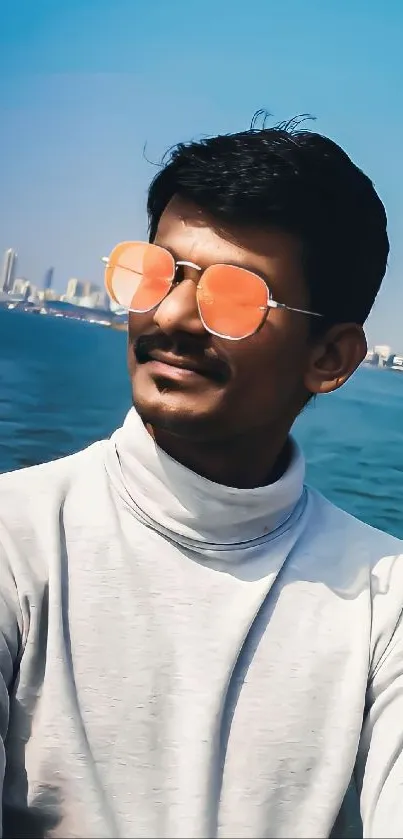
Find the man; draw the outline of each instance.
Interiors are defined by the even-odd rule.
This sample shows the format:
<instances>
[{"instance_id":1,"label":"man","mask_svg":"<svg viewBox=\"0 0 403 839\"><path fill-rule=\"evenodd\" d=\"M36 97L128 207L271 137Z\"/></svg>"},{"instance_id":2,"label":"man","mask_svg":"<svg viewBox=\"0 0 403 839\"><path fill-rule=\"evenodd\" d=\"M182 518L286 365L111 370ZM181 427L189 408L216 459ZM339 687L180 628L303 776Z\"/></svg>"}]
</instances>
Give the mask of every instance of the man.
<instances>
[{"instance_id":1,"label":"man","mask_svg":"<svg viewBox=\"0 0 403 839\"><path fill-rule=\"evenodd\" d=\"M343 385L365 357L366 343L362 327L382 282L388 254L385 210L370 181L332 141L313 133L282 125L178 146L149 189L150 243L122 243L107 258L106 286L113 299L130 309L128 352L134 407L113 437L70 457L0 478L1 556L1 734L4 742L3 827L4 837L252 837L403 836L403 639L402 635L403 565L400 542L353 519L304 486L304 460L289 430L311 396L328 393Z\"/></svg>"}]
</instances>

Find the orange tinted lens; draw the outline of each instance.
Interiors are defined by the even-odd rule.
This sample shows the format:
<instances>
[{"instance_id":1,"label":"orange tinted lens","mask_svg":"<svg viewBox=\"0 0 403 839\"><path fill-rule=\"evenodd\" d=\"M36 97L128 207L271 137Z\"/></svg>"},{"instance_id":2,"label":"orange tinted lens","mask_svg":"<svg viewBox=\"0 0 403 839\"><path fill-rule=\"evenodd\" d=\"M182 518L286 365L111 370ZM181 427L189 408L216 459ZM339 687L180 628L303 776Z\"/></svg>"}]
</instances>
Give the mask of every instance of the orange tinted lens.
<instances>
[{"instance_id":1,"label":"orange tinted lens","mask_svg":"<svg viewBox=\"0 0 403 839\"><path fill-rule=\"evenodd\" d=\"M175 271L175 266L173 258L169 252L158 246L146 243L130 242L124 242L116 247L112 252L109 258L105 274L105 286L111 298L121 306L132 311L145 312L150 310L159 304L169 291Z\"/></svg>"},{"instance_id":2,"label":"orange tinted lens","mask_svg":"<svg viewBox=\"0 0 403 839\"><path fill-rule=\"evenodd\" d=\"M215 265L205 270L198 287L198 302L201 316L204 323L207 328L220 335L235 339L246 337L254 333L259 327L267 310L268 290L263 279L249 271L235 266Z\"/></svg>"}]
</instances>

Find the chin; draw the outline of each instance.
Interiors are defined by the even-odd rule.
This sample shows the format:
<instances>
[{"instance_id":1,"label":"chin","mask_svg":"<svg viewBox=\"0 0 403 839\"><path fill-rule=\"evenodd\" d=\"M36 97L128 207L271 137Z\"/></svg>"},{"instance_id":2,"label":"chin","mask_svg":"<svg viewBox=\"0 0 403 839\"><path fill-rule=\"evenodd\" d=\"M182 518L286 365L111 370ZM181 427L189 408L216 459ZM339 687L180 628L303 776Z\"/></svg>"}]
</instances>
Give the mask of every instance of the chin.
<instances>
[{"instance_id":1,"label":"chin","mask_svg":"<svg viewBox=\"0 0 403 839\"><path fill-rule=\"evenodd\" d=\"M174 390L160 390L155 387L145 388L138 386L133 380L132 394L133 404L144 424L150 424L156 431L160 429L175 435L198 440L216 439L225 435L227 425L224 421L218 406L208 399Z\"/></svg>"}]
</instances>

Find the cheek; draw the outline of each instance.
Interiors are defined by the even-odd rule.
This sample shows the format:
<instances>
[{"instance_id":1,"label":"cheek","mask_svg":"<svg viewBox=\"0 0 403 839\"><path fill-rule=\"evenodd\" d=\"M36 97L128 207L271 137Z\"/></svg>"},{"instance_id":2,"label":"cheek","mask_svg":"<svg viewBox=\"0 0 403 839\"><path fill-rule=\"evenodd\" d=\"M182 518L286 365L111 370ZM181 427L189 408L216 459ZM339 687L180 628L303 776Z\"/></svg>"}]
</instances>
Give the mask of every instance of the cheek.
<instances>
[{"instance_id":1,"label":"cheek","mask_svg":"<svg viewBox=\"0 0 403 839\"><path fill-rule=\"evenodd\" d=\"M256 342L256 351L276 368L282 371L285 370L294 372L299 376L305 367L309 342L308 321L301 315L277 310L271 314L260 332L255 336Z\"/></svg>"},{"instance_id":2,"label":"cheek","mask_svg":"<svg viewBox=\"0 0 403 839\"><path fill-rule=\"evenodd\" d=\"M245 395L248 391L261 392L261 397L269 399L273 392L278 397L294 390L302 384L306 363L307 341L305 335L299 330L286 329L268 322L260 332L250 338L235 345L227 352L234 374L234 382L238 382Z\"/></svg>"}]
</instances>

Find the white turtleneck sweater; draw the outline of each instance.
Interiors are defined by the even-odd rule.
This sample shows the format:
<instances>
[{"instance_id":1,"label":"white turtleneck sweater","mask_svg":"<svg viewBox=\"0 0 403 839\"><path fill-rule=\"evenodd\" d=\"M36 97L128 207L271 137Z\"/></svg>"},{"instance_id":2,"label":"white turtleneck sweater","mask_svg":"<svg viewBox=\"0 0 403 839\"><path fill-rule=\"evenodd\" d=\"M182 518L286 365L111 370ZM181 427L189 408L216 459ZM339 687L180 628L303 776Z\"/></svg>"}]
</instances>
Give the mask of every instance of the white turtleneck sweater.
<instances>
[{"instance_id":1,"label":"white turtleneck sweater","mask_svg":"<svg viewBox=\"0 0 403 839\"><path fill-rule=\"evenodd\" d=\"M365 837L403 837L403 640L401 618L403 599L403 561L400 542L356 521L304 486L304 460L295 444L290 468L276 484L247 491L216 485L190 472L159 450L132 409L123 427L113 437L71 457L0 477L0 782L3 788L3 837L138 837L170 839L361 836L359 808Z\"/></svg>"}]
</instances>

